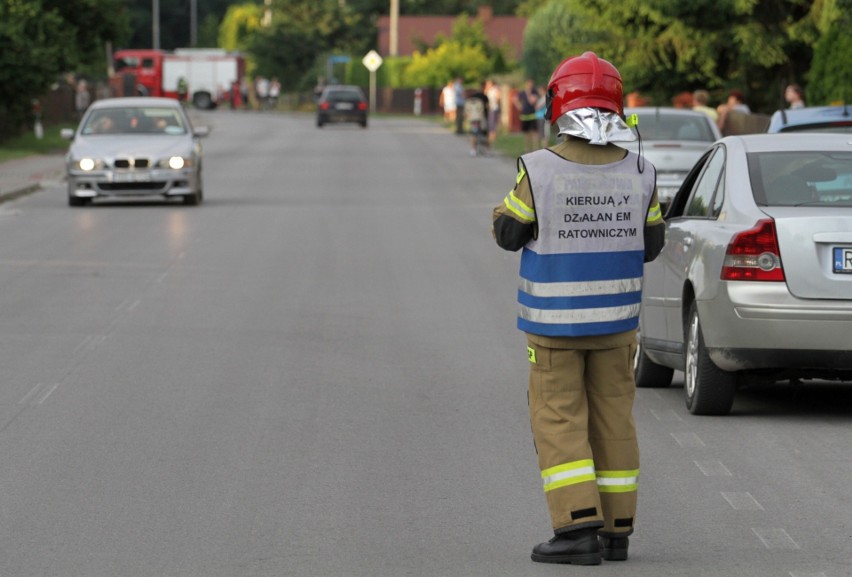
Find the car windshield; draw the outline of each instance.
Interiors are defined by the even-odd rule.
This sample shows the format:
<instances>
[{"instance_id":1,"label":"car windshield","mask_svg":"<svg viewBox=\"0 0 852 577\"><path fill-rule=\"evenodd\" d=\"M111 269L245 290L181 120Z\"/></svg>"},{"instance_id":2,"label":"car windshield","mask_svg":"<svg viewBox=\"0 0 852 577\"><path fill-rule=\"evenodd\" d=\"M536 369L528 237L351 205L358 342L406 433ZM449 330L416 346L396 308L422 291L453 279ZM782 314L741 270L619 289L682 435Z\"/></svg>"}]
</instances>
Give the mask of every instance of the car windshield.
<instances>
[{"instance_id":1,"label":"car windshield","mask_svg":"<svg viewBox=\"0 0 852 577\"><path fill-rule=\"evenodd\" d=\"M130 107L126 108L108 108L91 110L81 131L85 135L114 134L162 134L179 135L186 134L187 128L179 112L173 109L165 107Z\"/></svg>"},{"instance_id":2,"label":"car windshield","mask_svg":"<svg viewBox=\"0 0 852 577\"><path fill-rule=\"evenodd\" d=\"M803 151L799 152L770 152L752 153L748 155L749 174L756 203L761 206L852 206L852 153L827 151Z\"/></svg>"},{"instance_id":3,"label":"car windshield","mask_svg":"<svg viewBox=\"0 0 852 577\"><path fill-rule=\"evenodd\" d=\"M638 113L639 122L638 126L642 140L677 140L684 141L715 142L715 137L707 119L690 115L665 114L657 113Z\"/></svg>"}]
</instances>

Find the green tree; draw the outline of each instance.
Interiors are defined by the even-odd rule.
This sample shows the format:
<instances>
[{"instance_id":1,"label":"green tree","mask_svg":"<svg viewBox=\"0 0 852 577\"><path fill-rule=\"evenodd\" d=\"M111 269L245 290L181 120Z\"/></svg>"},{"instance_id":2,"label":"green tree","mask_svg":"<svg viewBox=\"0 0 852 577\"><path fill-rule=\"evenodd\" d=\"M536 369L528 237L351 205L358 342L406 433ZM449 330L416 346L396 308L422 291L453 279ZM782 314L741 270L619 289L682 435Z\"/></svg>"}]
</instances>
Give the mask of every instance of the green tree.
<instances>
[{"instance_id":1,"label":"green tree","mask_svg":"<svg viewBox=\"0 0 852 577\"><path fill-rule=\"evenodd\" d=\"M767 111L776 109L783 78L801 78L810 60L810 45L815 37L815 16L829 0L813 3L809 0L611 0L605 3L594 0L551 0L534 15L529 24L525 48L524 63L529 73L540 78L543 59L556 60L591 49L617 66L622 74L626 92L637 90L651 97L658 104L669 104L672 95L700 87L715 90L720 97L726 89L737 87L743 90L754 109Z\"/></svg>"},{"instance_id":2,"label":"green tree","mask_svg":"<svg viewBox=\"0 0 852 577\"><path fill-rule=\"evenodd\" d=\"M245 51L261 25L261 21L263 14L261 6L255 3L250 2L242 4L234 4L229 7L218 30L217 46L230 51Z\"/></svg>"},{"instance_id":3,"label":"green tree","mask_svg":"<svg viewBox=\"0 0 852 577\"><path fill-rule=\"evenodd\" d=\"M358 35L362 17L349 6L336 0L316 0L309 2L302 0L275 0L272 5L272 19L269 25L258 28L249 43L249 52L256 63L258 72L266 76L277 76L286 89L306 89L313 85L318 63L324 61L326 55L336 52L342 54L364 54L364 38Z\"/></svg>"},{"instance_id":4,"label":"green tree","mask_svg":"<svg viewBox=\"0 0 852 577\"><path fill-rule=\"evenodd\" d=\"M595 11L587 9L580 0L551 0L536 12L528 21L524 36L524 47L522 61L526 76L533 79L536 84L545 84L556 67L564 58L591 50L602 56L607 48L610 35L607 28L599 26L599 16Z\"/></svg>"},{"instance_id":5,"label":"green tree","mask_svg":"<svg viewBox=\"0 0 852 577\"><path fill-rule=\"evenodd\" d=\"M465 83L472 83L477 84L484 80L491 68L488 58L481 46L466 45L454 40L442 42L437 48L430 48L424 53L415 52L403 76L403 82L408 86L425 86L437 88L446 84L447 80L456 77L461 77Z\"/></svg>"},{"instance_id":6,"label":"green tree","mask_svg":"<svg viewBox=\"0 0 852 577\"><path fill-rule=\"evenodd\" d=\"M812 65L808 74L807 99L809 104L814 105L837 103L849 103L852 98L852 74L849 69L849 63L852 58L852 37L849 32L852 21L852 0L839 0L835 3L828 2L822 22L827 28L824 35L816 43Z\"/></svg>"},{"instance_id":7,"label":"green tree","mask_svg":"<svg viewBox=\"0 0 852 577\"><path fill-rule=\"evenodd\" d=\"M32 99L45 94L51 85L57 81L62 73L73 71L106 71L106 63L104 47L106 41L120 42L129 32L122 0L0 0L0 118L8 124L0 129L0 133L7 134L18 127L31 116Z\"/></svg>"}]
</instances>

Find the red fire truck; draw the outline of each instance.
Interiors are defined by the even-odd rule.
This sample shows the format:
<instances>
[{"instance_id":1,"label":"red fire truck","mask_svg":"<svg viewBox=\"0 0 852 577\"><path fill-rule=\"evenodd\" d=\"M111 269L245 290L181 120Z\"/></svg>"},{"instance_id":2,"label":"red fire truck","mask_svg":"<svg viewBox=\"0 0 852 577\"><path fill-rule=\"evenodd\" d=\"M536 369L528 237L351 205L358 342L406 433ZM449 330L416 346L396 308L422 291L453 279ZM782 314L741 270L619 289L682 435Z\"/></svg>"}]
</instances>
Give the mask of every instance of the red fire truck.
<instances>
[{"instance_id":1,"label":"red fire truck","mask_svg":"<svg viewBox=\"0 0 852 577\"><path fill-rule=\"evenodd\" d=\"M179 98L179 87L183 78L186 91L185 98L200 109L213 109L223 100L230 98L238 88L245 72L245 63L242 56L219 49L196 49L184 48L172 52L150 49L128 49L116 51L113 56L115 73L111 82L113 92L119 95L143 95Z\"/></svg>"}]
</instances>

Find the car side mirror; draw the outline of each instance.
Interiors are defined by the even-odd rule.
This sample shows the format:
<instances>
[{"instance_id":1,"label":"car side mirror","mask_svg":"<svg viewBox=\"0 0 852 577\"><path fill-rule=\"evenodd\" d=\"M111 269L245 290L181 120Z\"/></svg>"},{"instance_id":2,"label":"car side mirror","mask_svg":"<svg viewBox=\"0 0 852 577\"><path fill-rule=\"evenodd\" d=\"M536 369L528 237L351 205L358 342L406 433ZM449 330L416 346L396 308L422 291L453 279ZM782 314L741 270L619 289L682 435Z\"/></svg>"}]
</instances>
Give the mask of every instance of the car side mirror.
<instances>
[{"instance_id":1,"label":"car side mirror","mask_svg":"<svg viewBox=\"0 0 852 577\"><path fill-rule=\"evenodd\" d=\"M60 134L61 138L67 140L73 140L75 134L75 130L70 128L65 128L61 129Z\"/></svg>"},{"instance_id":2,"label":"car side mirror","mask_svg":"<svg viewBox=\"0 0 852 577\"><path fill-rule=\"evenodd\" d=\"M203 138L208 136L210 132L209 126L198 126L193 129L193 135L197 137Z\"/></svg>"}]
</instances>

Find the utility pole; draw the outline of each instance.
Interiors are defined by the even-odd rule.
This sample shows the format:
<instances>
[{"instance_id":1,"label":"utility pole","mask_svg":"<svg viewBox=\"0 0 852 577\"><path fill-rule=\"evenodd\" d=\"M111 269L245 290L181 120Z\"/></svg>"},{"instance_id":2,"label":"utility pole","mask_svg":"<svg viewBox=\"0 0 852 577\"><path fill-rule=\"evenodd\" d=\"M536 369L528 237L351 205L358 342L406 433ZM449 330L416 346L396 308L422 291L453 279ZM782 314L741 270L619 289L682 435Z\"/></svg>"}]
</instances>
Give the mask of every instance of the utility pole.
<instances>
[{"instance_id":1,"label":"utility pole","mask_svg":"<svg viewBox=\"0 0 852 577\"><path fill-rule=\"evenodd\" d=\"M399 10L399 0L391 0L390 10L389 50L390 56L398 56L398 32Z\"/></svg>"},{"instance_id":2,"label":"utility pole","mask_svg":"<svg viewBox=\"0 0 852 577\"><path fill-rule=\"evenodd\" d=\"M159 0L152 0L152 49L160 49L160 31L159 22L160 18L159 13Z\"/></svg>"}]
</instances>

